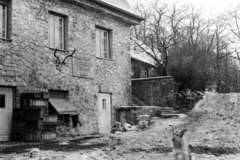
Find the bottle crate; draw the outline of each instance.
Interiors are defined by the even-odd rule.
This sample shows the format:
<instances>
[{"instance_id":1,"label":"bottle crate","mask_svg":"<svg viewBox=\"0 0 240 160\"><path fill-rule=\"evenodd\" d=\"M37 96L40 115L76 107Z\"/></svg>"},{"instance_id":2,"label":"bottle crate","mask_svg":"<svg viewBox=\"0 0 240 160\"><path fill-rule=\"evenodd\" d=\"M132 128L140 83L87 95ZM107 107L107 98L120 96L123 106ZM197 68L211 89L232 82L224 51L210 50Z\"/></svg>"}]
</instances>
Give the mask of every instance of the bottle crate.
<instances>
[{"instance_id":1,"label":"bottle crate","mask_svg":"<svg viewBox=\"0 0 240 160\"><path fill-rule=\"evenodd\" d=\"M27 115L25 115L27 119L36 118L43 118L44 116L44 108L27 108L25 114Z\"/></svg>"},{"instance_id":2,"label":"bottle crate","mask_svg":"<svg viewBox=\"0 0 240 160\"><path fill-rule=\"evenodd\" d=\"M12 131L11 136L11 140L15 142L20 142L24 141L24 131Z\"/></svg>"},{"instance_id":3,"label":"bottle crate","mask_svg":"<svg viewBox=\"0 0 240 160\"><path fill-rule=\"evenodd\" d=\"M43 130L44 129L43 126L43 121L40 119L36 119L34 120L30 120L26 121L25 128L25 130Z\"/></svg>"},{"instance_id":4,"label":"bottle crate","mask_svg":"<svg viewBox=\"0 0 240 160\"><path fill-rule=\"evenodd\" d=\"M38 130L34 131L26 131L25 134L25 141L28 142L38 142L42 140L42 131L36 131Z\"/></svg>"},{"instance_id":5,"label":"bottle crate","mask_svg":"<svg viewBox=\"0 0 240 160\"><path fill-rule=\"evenodd\" d=\"M45 140L49 140L56 139L57 135L56 134L56 130L54 131L55 130L51 131L43 131L42 135L42 139Z\"/></svg>"}]
</instances>

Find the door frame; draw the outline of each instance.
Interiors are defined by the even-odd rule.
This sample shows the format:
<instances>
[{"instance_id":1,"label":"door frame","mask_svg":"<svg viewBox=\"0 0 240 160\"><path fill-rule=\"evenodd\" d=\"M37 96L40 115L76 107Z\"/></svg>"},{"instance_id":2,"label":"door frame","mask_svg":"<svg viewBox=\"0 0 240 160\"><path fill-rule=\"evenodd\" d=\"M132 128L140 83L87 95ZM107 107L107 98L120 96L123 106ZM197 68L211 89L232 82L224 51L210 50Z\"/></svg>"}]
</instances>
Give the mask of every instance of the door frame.
<instances>
[{"instance_id":1,"label":"door frame","mask_svg":"<svg viewBox=\"0 0 240 160\"><path fill-rule=\"evenodd\" d=\"M17 96L17 86L4 86L0 85L0 88L11 88L12 90L12 109L17 108L17 102L16 104ZM19 98L20 100L20 95ZM19 102L20 104L20 101Z\"/></svg>"},{"instance_id":2,"label":"door frame","mask_svg":"<svg viewBox=\"0 0 240 160\"><path fill-rule=\"evenodd\" d=\"M98 95L101 94L108 94L110 97L110 125L111 129L110 133L112 133L112 128L113 120L112 115L114 115L113 111L114 111L112 107L112 93L110 92L98 92ZM99 104L98 105L99 96L98 96L97 103L97 107L100 107L98 106ZM98 112L99 114L99 109ZM99 125L98 126L99 128ZM100 132L100 129L99 130Z\"/></svg>"},{"instance_id":3,"label":"door frame","mask_svg":"<svg viewBox=\"0 0 240 160\"><path fill-rule=\"evenodd\" d=\"M12 109L11 107L12 111L12 115L13 116L13 109L17 107L16 105L16 101L17 97L16 99L17 95L16 97L17 93L17 87L15 86L4 86L0 85L0 88L8 88L12 90L12 96L11 94L12 98ZM10 138L9 136L10 139L8 140L11 140L12 128L12 122L11 124L10 129L11 129L10 134ZM12 120L13 117L11 118L11 122Z\"/></svg>"}]
</instances>

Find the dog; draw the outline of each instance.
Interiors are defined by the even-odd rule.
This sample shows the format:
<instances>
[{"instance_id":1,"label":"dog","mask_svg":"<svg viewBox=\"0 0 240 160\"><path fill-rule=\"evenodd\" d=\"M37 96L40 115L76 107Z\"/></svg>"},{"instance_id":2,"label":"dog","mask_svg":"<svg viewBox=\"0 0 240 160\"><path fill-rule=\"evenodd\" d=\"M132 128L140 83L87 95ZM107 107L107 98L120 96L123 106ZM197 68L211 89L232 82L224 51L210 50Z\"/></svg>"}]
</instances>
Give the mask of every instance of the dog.
<instances>
[{"instance_id":1,"label":"dog","mask_svg":"<svg viewBox=\"0 0 240 160\"><path fill-rule=\"evenodd\" d=\"M178 130L174 130L174 127L172 130L173 133L172 138L173 146L173 150L174 160L192 160L192 157L190 153L189 146L189 145L185 137L184 138L184 133L187 132L187 129L184 129L180 131Z\"/></svg>"}]
</instances>

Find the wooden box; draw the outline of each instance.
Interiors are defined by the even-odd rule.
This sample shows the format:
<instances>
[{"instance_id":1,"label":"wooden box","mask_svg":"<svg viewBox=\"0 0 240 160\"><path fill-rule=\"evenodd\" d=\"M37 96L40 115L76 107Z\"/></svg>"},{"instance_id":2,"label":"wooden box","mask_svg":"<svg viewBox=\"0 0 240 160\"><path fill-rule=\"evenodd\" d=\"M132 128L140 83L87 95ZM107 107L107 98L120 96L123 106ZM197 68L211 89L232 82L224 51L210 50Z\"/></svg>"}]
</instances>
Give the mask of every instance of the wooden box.
<instances>
[{"instance_id":1,"label":"wooden box","mask_svg":"<svg viewBox=\"0 0 240 160\"><path fill-rule=\"evenodd\" d=\"M27 122L26 120L25 129L28 130L42 130L43 128L43 124L42 120L28 120Z\"/></svg>"},{"instance_id":2,"label":"wooden box","mask_svg":"<svg viewBox=\"0 0 240 160\"><path fill-rule=\"evenodd\" d=\"M25 133L25 141L28 142L38 142L42 140L42 131L28 131L26 132Z\"/></svg>"},{"instance_id":3,"label":"wooden box","mask_svg":"<svg viewBox=\"0 0 240 160\"><path fill-rule=\"evenodd\" d=\"M43 121L44 122L52 122L57 123L57 115L46 115L48 116L44 116Z\"/></svg>"},{"instance_id":4,"label":"wooden box","mask_svg":"<svg viewBox=\"0 0 240 160\"><path fill-rule=\"evenodd\" d=\"M16 142L20 142L24 141L24 131L12 131L11 138L12 141Z\"/></svg>"},{"instance_id":5,"label":"wooden box","mask_svg":"<svg viewBox=\"0 0 240 160\"><path fill-rule=\"evenodd\" d=\"M20 129L24 130L25 124L26 123L24 119L13 119L12 124L12 129L15 130Z\"/></svg>"},{"instance_id":6,"label":"wooden box","mask_svg":"<svg viewBox=\"0 0 240 160\"><path fill-rule=\"evenodd\" d=\"M44 108L30 108L26 109L26 110L25 114L26 112L26 117L27 119L36 118L43 118L44 116Z\"/></svg>"},{"instance_id":7,"label":"wooden box","mask_svg":"<svg viewBox=\"0 0 240 160\"><path fill-rule=\"evenodd\" d=\"M23 108L14 108L13 111L13 118L21 118L25 117L25 109Z\"/></svg>"},{"instance_id":8,"label":"wooden box","mask_svg":"<svg viewBox=\"0 0 240 160\"><path fill-rule=\"evenodd\" d=\"M44 140L51 140L56 139L56 131L43 131L42 138Z\"/></svg>"}]
</instances>

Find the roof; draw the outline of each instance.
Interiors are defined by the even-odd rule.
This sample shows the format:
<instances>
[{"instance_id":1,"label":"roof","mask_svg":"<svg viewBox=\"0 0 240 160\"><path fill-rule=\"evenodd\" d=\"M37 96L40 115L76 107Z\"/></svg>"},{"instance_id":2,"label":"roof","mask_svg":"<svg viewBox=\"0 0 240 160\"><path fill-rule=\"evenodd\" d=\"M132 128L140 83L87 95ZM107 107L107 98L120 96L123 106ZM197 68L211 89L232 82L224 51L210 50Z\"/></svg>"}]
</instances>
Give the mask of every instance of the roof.
<instances>
[{"instance_id":1,"label":"roof","mask_svg":"<svg viewBox=\"0 0 240 160\"><path fill-rule=\"evenodd\" d=\"M154 55L153 51L146 45L141 42L137 41L136 41L140 46L141 44L141 47L137 45L132 41L131 42L131 48L130 52L131 58L135 59L137 60L151 65L157 67L157 63L150 55L146 53L146 51L153 54ZM161 54L158 50L154 49L154 51L159 58L160 59Z\"/></svg>"},{"instance_id":2,"label":"roof","mask_svg":"<svg viewBox=\"0 0 240 160\"><path fill-rule=\"evenodd\" d=\"M94 2L105 6L123 13L133 17L141 21L145 19L144 18L137 14L129 5L125 0L94 0Z\"/></svg>"},{"instance_id":3,"label":"roof","mask_svg":"<svg viewBox=\"0 0 240 160\"><path fill-rule=\"evenodd\" d=\"M130 13L135 14L136 14L134 11L125 0L99 0L104 2L110 4L114 6L122 9Z\"/></svg>"}]
</instances>

